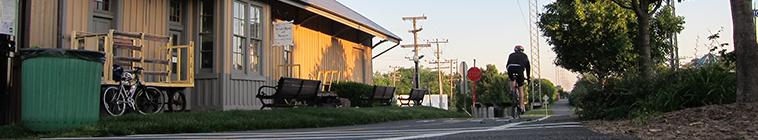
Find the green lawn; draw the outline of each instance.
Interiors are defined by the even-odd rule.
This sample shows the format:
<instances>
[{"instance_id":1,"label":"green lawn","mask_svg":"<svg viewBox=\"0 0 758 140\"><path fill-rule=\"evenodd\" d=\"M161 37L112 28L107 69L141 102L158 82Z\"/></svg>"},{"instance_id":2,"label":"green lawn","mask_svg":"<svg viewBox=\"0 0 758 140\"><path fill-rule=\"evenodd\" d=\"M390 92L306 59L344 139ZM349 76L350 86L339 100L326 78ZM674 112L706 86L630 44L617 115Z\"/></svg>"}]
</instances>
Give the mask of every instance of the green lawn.
<instances>
[{"instance_id":1,"label":"green lawn","mask_svg":"<svg viewBox=\"0 0 758 140\"><path fill-rule=\"evenodd\" d=\"M552 104L549 104L549 105L541 107L542 108L536 108L532 110L530 110L523 114L522 117L540 117L553 116L554 114L552 110L551 111Z\"/></svg>"},{"instance_id":2,"label":"green lawn","mask_svg":"<svg viewBox=\"0 0 758 140\"><path fill-rule=\"evenodd\" d=\"M463 113L454 112L430 107L384 107L362 108L334 108L312 107L302 107L291 109L261 110L244 110L220 111L163 113L148 115L143 115L136 113L132 113L117 117L101 117L96 126L86 126L75 130L39 133L26 129L20 124L5 126L0 126L0 139L28 139L58 137L94 137L117 136L136 134L159 134L218 132L241 131L272 129L310 128L369 124L395 121L419 119L454 118L466 118L471 117Z\"/></svg>"}]
</instances>

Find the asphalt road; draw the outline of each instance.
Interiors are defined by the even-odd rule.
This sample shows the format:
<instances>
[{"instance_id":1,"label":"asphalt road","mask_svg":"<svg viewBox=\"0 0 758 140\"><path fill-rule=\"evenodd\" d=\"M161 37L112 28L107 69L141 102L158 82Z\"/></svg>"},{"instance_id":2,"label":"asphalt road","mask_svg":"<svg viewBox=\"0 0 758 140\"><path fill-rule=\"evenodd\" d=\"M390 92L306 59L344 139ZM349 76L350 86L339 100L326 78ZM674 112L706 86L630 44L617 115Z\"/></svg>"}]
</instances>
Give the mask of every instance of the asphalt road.
<instances>
[{"instance_id":1,"label":"asphalt road","mask_svg":"<svg viewBox=\"0 0 758 140\"><path fill-rule=\"evenodd\" d=\"M560 101L553 106L554 112L557 116L538 118L522 118L517 120L508 118L488 118L484 119L464 118L456 118L425 120L419 120L401 121L367 125L322 128L302 129L270 130L251 131L241 132L172 134L150 135L133 135L122 137L100 137L91 139L214 139L284 139L288 140L315 139L370 139L387 140L408 139L449 140L472 139L636 139L638 138L619 137L597 133L583 127L580 123L573 121L570 117L571 112L567 106L567 101ZM72 138L76 139L90 139L88 138Z\"/></svg>"}]
</instances>

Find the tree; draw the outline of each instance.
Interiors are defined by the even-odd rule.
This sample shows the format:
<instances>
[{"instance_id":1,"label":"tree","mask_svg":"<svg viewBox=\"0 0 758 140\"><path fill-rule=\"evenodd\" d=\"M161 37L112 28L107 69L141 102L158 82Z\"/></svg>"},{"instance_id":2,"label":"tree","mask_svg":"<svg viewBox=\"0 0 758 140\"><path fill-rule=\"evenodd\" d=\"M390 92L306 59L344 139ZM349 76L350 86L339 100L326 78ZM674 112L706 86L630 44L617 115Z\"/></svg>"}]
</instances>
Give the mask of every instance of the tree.
<instances>
[{"instance_id":1,"label":"tree","mask_svg":"<svg viewBox=\"0 0 758 140\"><path fill-rule=\"evenodd\" d=\"M733 32L734 42L734 47L736 55L736 67L735 69L737 77L737 102L758 102L758 85L758 73L758 65L753 64L758 58L758 45L756 42L756 30L752 15L751 0L730 0L731 5L734 33Z\"/></svg>"},{"instance_id":2,"label":"tree","mask_svg":"<svg viewBox=\"0 0 758 140\"><path fill-rule=\"evenodd\" d=\"M532 93L527 93L529 98L528 101L533 101L531 100L538 101L542 100L543 96L547 96L550 98L544 102L554 103L557 91L553 83L547 79L534 79L534 82L533 80L532 84L536 84L536 82L541 82L541 88L540 88L542 95L540 95L536 93L533 96ZM531 86L528 86L525 90L531 91Z\"/></svg>"},{"instance_id":3,"label":"tree","mask_svg":"<svg viewBox=\"0 0 758 140\"><path fill-rule=\"evenodd\" d=\"M381 74L381 73L377 71L378 72L374 72L373 78L374 82L373 80L374 85L390 86L394 86L392 84L392 80L390 76L392 74Z\"/></svg>"},{"instance_id":4,"label":"tree","mask_svg":"<svg viewBox=\"0 0 758 140\"><path fill-rule=\"evenodd\" d=\"M644 78L648 79L652 79L652 71L653 63L651 53L651 37L650 26L651 18L656 11L661 7L662 3L666 2L671 0L611 0L616 4L626 9L630 9L634 12L637 17L637 22L639 23L637 27L639 31L637 35L637 48L639 52L639 60L638 58L640 75Z\"/></svg>"},{"instance_id":5,"label":"tree","mask_svg":"<svg viewBox=\"0 0 758 140\"><path fill-rule=\"evenodd\" d=\"M476 82L477 86L477 102L488 102L495 103L504 102L509 100L508 96L505 95L510 92L509 80L506 74L501 73L500 74L495 65L491 64L487 64L482 72L482 76L478 82Z\"/></svg>"},{"instance_id":6,"label":"tree","mask_svg":"<svg viewBox=\"0 0 758 140\"><path fill-rule=\"evenodd\" d=\"M562 86L558 85L560 86L556 86L556 89L559 91L557 91L559 95L560 99L564 99L568 98L568 94L570 94L564 90Z\"/></svg>"},{"instance_id":7,"label":"tree","mask_svg":"<svg viewBox=\"0 0 758 140\"><path fill-rule=\"evenodd\" d=\"M650 33L652 41L651 44L651 56L654 62L658 63L666 61L666 56L670 54L674 53L675 50L673 42L669 41L669 37L670 39L674 33L679 33L684 30L684 17L679 16L675 16L672 14L672 8L669 6L664 6L655 16L652 22L651 27L651 33Z\"/></svg>"},{"instance_id":8,"label":"tree","mask_svg":"<svg viewBox=\"0 0 758 140\"><path fill-rule=\"evenodd\" d=\"M633 12L625 9L610 0L575 0L571 1L557 1L546 6L546 12L542 14L539 24L544 36L548 37L548 43L554 46L553 50L557 55L555 64L574 72L595 74L601 82L607 76L632 69L636 67L643 67L639 61L642 56L639 45L634 43L633 38L640 38L637 19ZM652 50L648 48L649 55L660 64L666 55L673 52L673 45L666 41L669 35L683 31L684 18L672 16L669 8L664 8L658 12L653 20L652 28L653 32L648 32L648 45L653 42ZM650 35L655 38L650 39Z\"/></svg>"},{"instance_id":9,"label":"tree","mask_svg":"<svg viewBox=\"0 0 758 140\"><path fill-rule=\"evenodd\" d=\"M546 6L546 12L541 15L538 24L540 29L547 38L547 43L553 46L552 50L556 53L556 59L554 63L573 72L586 73L594 74L602 78L607 76L613 73L626 71L627 69L632 68L638 55L634 51L633 45L631 40L634 36L633 29L627 28L636 24L632 21L634 17L632 13L617 6L612 3L605 1L588 2L584 0L567 0L565 1L557 1Z\"/></svg>"},{"instance_id":10,"label":"tree","mask_svg":"<svg viewBox=\"0 0 758 140\"><path fill-rule=\"evenodd\" d=\"M639 53L639 59L638 57L640 75L647 79L652 79L652 60L651 56L650 35L650 22L651 17L656 10L661 6L664 1L662 0L634 0L628 1L614 0L612 1L624 8L630 9L634 12L637 17L638 24L637 45ZM653 9L649 9L651 5L654 5Z\"/></svg>"}]
</instances>

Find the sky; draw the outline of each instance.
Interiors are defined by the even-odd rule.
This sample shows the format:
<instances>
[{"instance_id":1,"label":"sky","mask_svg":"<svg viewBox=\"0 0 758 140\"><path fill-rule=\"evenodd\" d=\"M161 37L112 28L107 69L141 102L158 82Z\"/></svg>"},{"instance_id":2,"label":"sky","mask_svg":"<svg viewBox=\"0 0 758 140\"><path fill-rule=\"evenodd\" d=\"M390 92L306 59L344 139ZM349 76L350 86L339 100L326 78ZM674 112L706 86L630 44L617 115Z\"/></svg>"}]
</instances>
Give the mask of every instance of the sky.
<instances>
[{"instance_id":1,"label":"sky","mask_svg":"<svg viewBox=\"0 0 758 140\"><path fill-rule=\"evenodd\" d=\"M439 45L441 59L454 59L467 63L469 67L473 66L476 59L476 67L484 67L488 64L494 64L500 72L504 72L508 55L513 52L513 47L518 44L523 45L532 59L529 34L529 15L528 8L529 0L337 0L342 4L363 15L391 32L401 37L400 45L413 44L413 34L407 31L414 29L412 21L403 21L402 17L416 17L425 15L428 19L417 21L417 26L424 28L417 34L420 43L437 39L447 39L449 43L444 43ZM683 64L696 57L700 57L709 51L706 45L711 43L705 38L723 28L719 42L732 42L732 25L729 1L725 0L686 0L676 4L676 14L685 18L685 28L678 36L679 54ZM552 46L546 43L544 37L540 37L539 51L540 55L540 77L547 79L571 91L578 75L557 67L552 63L556 54L551 50ZM393 71L393 67L413 68L414 62L405 58L413 56L412 48L403 48L399 46L390 50L373 60L373 72L385 73ZM419 48L419 53L426 56L418 63L425 68L436 67L436 64L428 64L437 60L434 53L437 47L435 43L430 47ZM373 57L396 44L388 42L379 45L373 51ZM540 12L544 11L543 7L555 0L539 0ZM374 44L380 40L375 37ZM531 77L538 77L533 72ZM728 51L734 50L730 45Z\"/></svg>"}]
</instances>

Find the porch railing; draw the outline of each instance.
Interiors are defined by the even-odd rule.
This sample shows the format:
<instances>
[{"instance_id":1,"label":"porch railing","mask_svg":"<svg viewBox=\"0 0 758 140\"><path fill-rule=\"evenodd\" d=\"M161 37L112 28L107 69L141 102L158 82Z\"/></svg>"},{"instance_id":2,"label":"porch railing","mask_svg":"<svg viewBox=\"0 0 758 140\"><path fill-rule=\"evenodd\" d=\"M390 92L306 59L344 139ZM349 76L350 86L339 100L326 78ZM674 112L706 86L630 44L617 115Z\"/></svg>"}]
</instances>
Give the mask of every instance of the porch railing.
<instances>
[{"instance_id":1,"label":"porch railing","mask_svg":"<svg viewBox=\"0 0 758 140\"><path fill-rule=\"evenodd\" d=\"M113 79L112 70L114 64L122 67L126 70L136 67L141 67L145 69L142 73L141 79L147 86L168 87L194 87L194 42L191 42L187 45L171 46L172 37L168 36L145 33L123 32L115 30L111 30L105 34L100 34L77 31L71 32L71 42L70 49L81 49L97 51L104 51L106 54L106 61L103 66L103 75L101 80L101 84L106 85L118 85Z\"/></svg>"}]
</instances>

